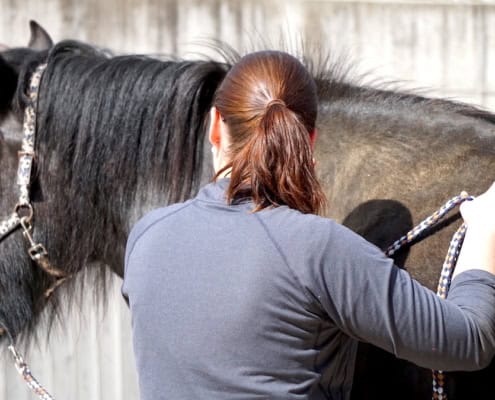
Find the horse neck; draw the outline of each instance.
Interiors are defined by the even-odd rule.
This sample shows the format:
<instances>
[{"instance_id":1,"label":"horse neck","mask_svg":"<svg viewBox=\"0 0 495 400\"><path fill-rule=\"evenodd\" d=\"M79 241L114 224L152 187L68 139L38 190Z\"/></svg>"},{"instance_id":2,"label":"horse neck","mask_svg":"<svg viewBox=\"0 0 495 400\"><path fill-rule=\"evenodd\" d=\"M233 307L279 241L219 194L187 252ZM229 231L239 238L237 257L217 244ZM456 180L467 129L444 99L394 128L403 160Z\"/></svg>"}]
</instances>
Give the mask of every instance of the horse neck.
<instances>
[{"instance_id":1,"label":"horse neck","mask_svg":"<svg viewBox=\"0 0 495 400\"><path fill-rule=\"evenodd\" d=\"M415 225L437 209L449 199L464 190L475 196L487 189L494 176L481 171L495 171L493 114L479 112L476 108L440 99L430 99L409 94L340 84L329 88L321 103L318 125L319 134L316 149L317 168L329 200L329 213L332 218L344 223L382 248L386 248L403 234L401 226L408 227L411 215ZM439 277L434 266L441 266L456 223L454 216L441 230L413 248L405 266L412 272L417 273L422 284L435 289ZM393 200L398 207L392 207L388 200Z\"/></svg>"}]
</instances>

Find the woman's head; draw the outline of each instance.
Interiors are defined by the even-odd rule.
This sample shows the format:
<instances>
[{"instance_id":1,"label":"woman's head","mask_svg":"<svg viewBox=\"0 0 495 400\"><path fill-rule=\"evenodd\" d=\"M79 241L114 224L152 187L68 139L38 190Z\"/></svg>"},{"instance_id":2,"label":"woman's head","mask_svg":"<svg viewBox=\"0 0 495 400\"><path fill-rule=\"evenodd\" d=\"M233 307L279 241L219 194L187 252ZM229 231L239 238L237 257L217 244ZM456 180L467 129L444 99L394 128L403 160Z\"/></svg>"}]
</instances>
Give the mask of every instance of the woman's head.
<instances>
[{"instance_id":1,"label":"woman's head","mask_svg":"<svg viewBox=\"0 0 495 400\"><path fill-rule=\"evenodd\" d=\"M250 54L242 58L233 66L218 89L211 115L210 140L213 146L217 176L230 169L230 183L227 193L228 202L234 202L249 197L253 199L257 210L271 206L286 205L306 213L316 213L321 212L325 202L324 194L316 178L312 153L312 147L316 137L315 124L317 113L317 92L315 82L304 66L294 57L286 53L275 51L263 51Z\"/></svg>"}]
</instances>

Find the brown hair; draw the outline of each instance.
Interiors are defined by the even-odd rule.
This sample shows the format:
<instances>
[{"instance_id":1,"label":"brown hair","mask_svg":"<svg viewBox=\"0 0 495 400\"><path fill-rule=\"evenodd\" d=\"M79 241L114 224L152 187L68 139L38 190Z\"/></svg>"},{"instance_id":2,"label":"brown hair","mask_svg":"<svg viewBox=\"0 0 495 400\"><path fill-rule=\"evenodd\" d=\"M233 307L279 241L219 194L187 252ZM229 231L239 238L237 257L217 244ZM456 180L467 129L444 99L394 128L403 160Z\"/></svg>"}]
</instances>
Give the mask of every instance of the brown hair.
<instances>
[{"instance_id":1,"label":"brown hair","mask_svg":"<svg viewBox=\"0 0 495 400\"><path fill-rule=\"evenodd\" d=\"M317 113L317 91L315 82L304 66L294 57L286 53L275 51L263 51L250 54L240 59L229 72L216 93L215 105L228 127L231 145L228 150L230 161L215 177L231 167L231 178L227 193L228 204L247 198L252 198L256 206L254 212L270 206L286 205L305 213L322 213L326 202L325 196L315 172L309 133L314 130Z\"/></svg>"}]
</instances>

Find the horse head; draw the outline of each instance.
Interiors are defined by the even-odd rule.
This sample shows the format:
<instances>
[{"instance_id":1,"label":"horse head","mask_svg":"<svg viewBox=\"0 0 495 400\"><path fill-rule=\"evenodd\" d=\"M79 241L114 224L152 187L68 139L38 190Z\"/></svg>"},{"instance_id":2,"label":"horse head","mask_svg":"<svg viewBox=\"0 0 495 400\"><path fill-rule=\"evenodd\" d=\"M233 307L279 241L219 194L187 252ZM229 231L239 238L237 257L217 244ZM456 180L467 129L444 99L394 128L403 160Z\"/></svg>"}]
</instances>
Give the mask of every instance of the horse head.
<instances>
[{"instance_id":1,"label":"horse head","mask_svg":"<svg viewBox=\"0 0 495 400\"><path fill-rule=\"evenodd\" d=\"M0 161L2 168L2 173L0 179L0 220L4 220L13 210L16 203L17 188L15 184L18 158L17 154L21 147L23 113L18 94L23 93L25 86L22 76L28 65L36 63L41 59L45 57L49 49L53 46L53 42L48 33L35 21L30 21L30 38L27 46L11 48L0 44ZM33 299L44 279L33 269L19 232L14 232L0 241L0 254L5 258L0 268L0 331L7 329L10 334L14 336L31 320L35 310Z\"/></svg>"}]
</instances>

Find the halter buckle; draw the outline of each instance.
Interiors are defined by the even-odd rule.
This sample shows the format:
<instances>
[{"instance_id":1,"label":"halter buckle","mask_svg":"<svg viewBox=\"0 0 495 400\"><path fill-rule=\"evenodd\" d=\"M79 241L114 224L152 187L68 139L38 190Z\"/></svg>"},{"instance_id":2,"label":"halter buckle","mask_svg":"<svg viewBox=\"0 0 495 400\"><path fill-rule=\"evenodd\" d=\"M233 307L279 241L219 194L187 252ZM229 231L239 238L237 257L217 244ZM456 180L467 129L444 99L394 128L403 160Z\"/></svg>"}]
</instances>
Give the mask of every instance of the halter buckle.
<instances>
[{"instance_id":1,"label":"halter buckle","mask_svg":"<svg viewBox=\"0 0 495 400\"><path fill-rule=\"evenodd\" d=\"M29 255L33 261L38 261L43 258L48 256L47 250L45 248L41 243L38 243L31 247L28 251Z\"/></svg>"},{"instance_id":2,"label":"halter buckle","mask_svg":"<svg viewBox=\"0 0 495 400\"><path fill-rule=\"evenodd\" d=\"M17 203L15 207L14 211L24 223L29 224L33 217L34 213L32 205L29 203Z\"/></svg>"},{"instance_id":3,"label":"halter buckle","mask_svg":"<svg viewBox=\"0 0 495 400\"><path fill-rule=\"evenodd\" d=\"M33 158L35 157L35 153L32 151L27 151L21 150L19 151L18 152L18 156L19 158L25 156L33 157Z\"/></svg>"}]
</instances>

